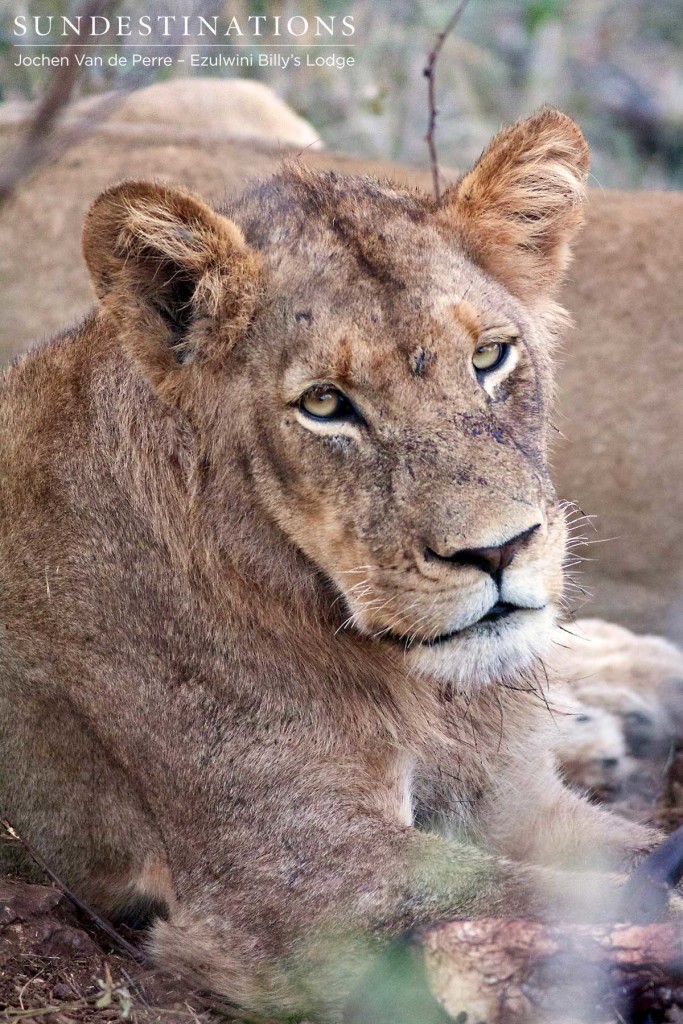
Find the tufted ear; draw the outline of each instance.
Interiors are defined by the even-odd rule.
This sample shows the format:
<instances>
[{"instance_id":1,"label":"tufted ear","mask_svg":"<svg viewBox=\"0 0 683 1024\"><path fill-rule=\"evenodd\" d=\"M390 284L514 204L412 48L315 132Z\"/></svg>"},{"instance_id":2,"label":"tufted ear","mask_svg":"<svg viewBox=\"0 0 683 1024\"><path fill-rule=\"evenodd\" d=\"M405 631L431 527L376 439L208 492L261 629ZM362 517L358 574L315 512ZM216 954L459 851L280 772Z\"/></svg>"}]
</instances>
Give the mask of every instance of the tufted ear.
<instances>
[{"instance_id":1,"label":"tufted ear","mask_svg":"<svg viewBox=\"0 0 683 1024\"><path fill-rule=\"evenodd\" d=\"M183 362L199 360L217 365L249 325L256 303L260 263L257 254L248 248L237 225L216 213L188 191L161 183L125 182L104 192L95 202L86 217L83 239L84 256L101 306L115 318L123 344L156 385L166 384L181 372Z\"/></svg>"},{"instance_id":2,"label":"tufted ear","mask_svg":"<svg viewBox=\"0 0 683 1024\"><path fill-rule=\"evenodd\" d=\"M547 108L499 132L473 169L444 193L442 216L457 229L471 258L528 304L542 304L558 285L570 260L570 243L583 218L583 205L589 160L587 143L575 122L557 110Z\"/></svg>"}]
</instances>

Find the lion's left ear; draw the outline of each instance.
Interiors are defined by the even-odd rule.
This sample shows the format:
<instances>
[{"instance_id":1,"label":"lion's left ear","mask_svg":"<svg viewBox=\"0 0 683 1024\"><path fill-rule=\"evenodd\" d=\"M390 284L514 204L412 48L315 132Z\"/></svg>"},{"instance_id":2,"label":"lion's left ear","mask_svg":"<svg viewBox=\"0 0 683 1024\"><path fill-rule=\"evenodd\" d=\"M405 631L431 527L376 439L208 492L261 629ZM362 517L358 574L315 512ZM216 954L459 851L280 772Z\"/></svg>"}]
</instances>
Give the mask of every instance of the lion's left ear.
<instances>
[{"instance_id":1,"label":"lion's left ear","mask_svg":"<svg viewBox=\"0 0 683 1024\"><path fill-rule=\"evenodd\" d=\"M583 204L589 164L588 148L580 129L569 117L554 109L546 108L498 133L473 169L444 193L441 217L456 228L471 258L529 305L542 304L559 284L570 259L570 244L577 229L583 222Z\"/></svg>"},{"instance_id":2,"label":"lion's left ear","mask_svg":"<svg viewBox=\"0 0 683 1024\"><path fill-rule=\"evenodd\" d=\"M172 391L180 384L184 362L189 358L217 366L251 322L258 292L260 261L258 255L247 246L239 228L188 191L162 183L128 181L109 189L96 200L85 219L83 250L96 293L106 314L115 319L120 340L141 370L159 387Z\"/></svg>"}]
</instances>

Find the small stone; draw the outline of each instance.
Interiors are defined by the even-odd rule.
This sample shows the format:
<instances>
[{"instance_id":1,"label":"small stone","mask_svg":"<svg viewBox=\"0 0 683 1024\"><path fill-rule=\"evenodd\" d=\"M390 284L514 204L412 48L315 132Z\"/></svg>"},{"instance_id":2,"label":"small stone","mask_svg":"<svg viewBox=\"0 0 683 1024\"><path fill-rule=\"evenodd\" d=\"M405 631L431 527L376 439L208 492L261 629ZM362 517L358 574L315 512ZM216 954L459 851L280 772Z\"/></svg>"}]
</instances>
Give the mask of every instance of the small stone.
<instances>
[{"instance_id":1,"label":"small stone","mask_svg":"<svg viewBox=\"0 0 683 1024\"><path fill-rule=\"evenodd\" d=\"M74 993L71 987L65 983L57 983L52 990L52 994L54 998L61 1001L70 1000L74 998Z\"/></svg>"},{"instance_id":2,"label":"small stone","mask_svg":"<svg viewBox=\"0 0 683 1024\"><path fill-rule=\"evenodd\" d=\"M87 957L101 954L101 951L87 933L81 929L68 925L48 920L37 930L36 939L36 952L43 956Z\"/></svg>"},{"instance_id":3,"label":"small stone","mask_svg":"<svg viewBox=\"0 0 683 1024\"><path fill-rule=\"evenodd\" d=\"M33 917L50 912L62 900L62 893L53 887L31 884L14 879L2 878L0 882L0 925L8 924L14 921L27 921Z\"/></svg>"}]
</instances>

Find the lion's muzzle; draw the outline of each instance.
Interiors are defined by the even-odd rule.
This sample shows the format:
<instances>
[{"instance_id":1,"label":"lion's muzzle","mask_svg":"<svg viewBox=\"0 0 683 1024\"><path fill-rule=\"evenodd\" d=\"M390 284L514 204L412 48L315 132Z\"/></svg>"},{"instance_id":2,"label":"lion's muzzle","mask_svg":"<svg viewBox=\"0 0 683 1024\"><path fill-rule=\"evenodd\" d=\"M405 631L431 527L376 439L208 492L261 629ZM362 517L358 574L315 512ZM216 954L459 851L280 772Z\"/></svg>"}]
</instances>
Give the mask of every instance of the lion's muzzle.
<instances>
[{"instance_id":1,"label":"lion's muzzle","mask_svg":"<svg viewBox=\"0 0 683 1024\"><path fill-rule=\"evenodd\" d=\"M481 570L493 578L500 589L503 571L509 566L519 551L527 546L532 537L540 527L541 523L537 523L512 537L497 546L476 548L465 548L452 553L439 551L437 545L426 545L422 553L422 560L427 563L435 560L442 563L448 563L454 566L471 566Z\"/></svg>"}]
</instances>

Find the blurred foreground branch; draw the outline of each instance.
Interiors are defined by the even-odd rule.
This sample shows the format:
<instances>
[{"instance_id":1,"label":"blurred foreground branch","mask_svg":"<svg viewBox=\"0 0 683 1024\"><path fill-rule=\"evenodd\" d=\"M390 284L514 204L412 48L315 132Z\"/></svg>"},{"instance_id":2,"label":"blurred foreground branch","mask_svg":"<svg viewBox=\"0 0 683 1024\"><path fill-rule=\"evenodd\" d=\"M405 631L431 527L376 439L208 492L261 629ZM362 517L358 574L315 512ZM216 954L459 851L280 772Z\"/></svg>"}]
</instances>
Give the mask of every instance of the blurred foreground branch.
<instances>
[{"instance_id":1,"label":"blurred foreground branch","mask_svg":"<svg viewBox=\"0 0 683 1024\"><path fill-rule=\"evenodd\" d=\"M399 943L377 964L345 1014L345 1024L478 1024L587 1024L617 1020L626 1024L646 1020L662 1020L662 1014L683 1001L683 936L678 923L646 925L619 924L602 926L581 924L551 926L528 920L481 919L446 923L416 930L409 942Z\"/></svg>"}]
</instances>

